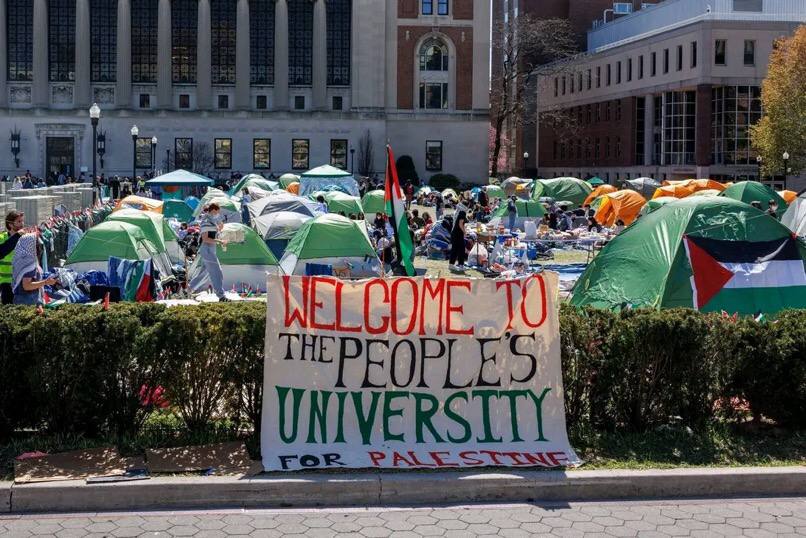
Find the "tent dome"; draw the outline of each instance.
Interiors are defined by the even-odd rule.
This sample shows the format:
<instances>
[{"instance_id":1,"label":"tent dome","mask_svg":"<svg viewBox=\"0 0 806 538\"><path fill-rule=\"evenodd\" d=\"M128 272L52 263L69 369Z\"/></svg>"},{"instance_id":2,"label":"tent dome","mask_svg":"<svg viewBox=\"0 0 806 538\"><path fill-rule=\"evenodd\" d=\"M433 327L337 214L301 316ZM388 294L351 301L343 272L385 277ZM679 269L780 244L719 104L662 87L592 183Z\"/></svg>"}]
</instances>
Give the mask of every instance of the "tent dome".
<instances>
[{"instance_id":1,"label":"tent dome","mask_svg":"<svg viewBox=\"0 0 806 538\"><path fill-rule=\"evenodd\" d=\"M545 179L538 180L534 183L531 197L536 200L542 197L550 197L556 200L565 200L569 201L577 207L582 206L584 202L593 190L590 184L577 178L569 177L561 177L563 178Z\"/></svg>"}]
</instances>

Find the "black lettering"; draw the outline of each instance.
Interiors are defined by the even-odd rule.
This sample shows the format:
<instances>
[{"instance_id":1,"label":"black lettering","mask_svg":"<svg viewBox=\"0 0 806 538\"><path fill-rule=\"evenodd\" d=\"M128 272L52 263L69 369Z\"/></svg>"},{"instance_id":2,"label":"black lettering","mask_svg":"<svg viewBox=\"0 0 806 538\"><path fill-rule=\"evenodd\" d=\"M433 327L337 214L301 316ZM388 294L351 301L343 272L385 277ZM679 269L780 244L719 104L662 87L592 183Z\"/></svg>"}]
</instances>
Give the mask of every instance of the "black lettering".
<instances>
[{"instance_id":1,"label":"black lettering","mask_svg":"<svg viewBox=\"0 0 806 538\"><path fill-rule=\"evenodd\" d=\"M385 388L387 383L379 384L374 384L369 379L371 366L380 366L383 371L383 360L379 361L372 361L370 350L372 344L379 344L383 346L388 350L389 346L388 341L375 339L370 339L366 341L366 350L365 357L366 361L365 374L364 379L360 388Z\"/></svg>"},{"instance_id":2,"label":"black lettering","mask_svg":"<svg viewBox=\"0 0 806 538\"><path fill-rule=\"evenodd\" d=\"M363 349L362 342L360 339L352 337L340 337L339 359L338 374L337 381L334 387L343 388L345 387L343 379L344 369L344 363L346 359L355 359L361 356ZM354 347L354 352L348 354L347 347L347 343L352 343Z\"/></svg>"},{"instance_id":3,"label":"black lettering","mask_svg":"<svg viewBox=\"0 0 806 538\"><path fill-rule=\"evenodd\" d=\"M481 363L480 365L478 378L476 382L476 386L485 387L496 387L501 386L501 382L500 378L496 381L493 382L485 380L483 376L484 368L487 362L492 362L495 366L496 360L496 354L494 353L489 357L485 357L485 344L492 342L500 342L501 338L479 338L477 340L480 346Z\"/></svg>"},{"instance_id":4,"label":"black lettering","mask_svg":"<svg viewBox=\"0 0 806 538\"><path fill-rule=\"evenodd\" d=\"M397 342L392 349L391 354L390 376L392 383L395 387L402 388L408 387L413 380L415 373L416 362L415 347L412 341L403 339ZM409 371L408 380L404 383L398 382L396 372L397 368L398 348L402 345L407 345L409 349Z\"/></svg>"},{"instance_id":5,"label":"black lettering","mask_svg":"<svg viewBox=\"0 0 806 538\"><path fill-rule=\"evenodd\" d=\"M535 338L534 333L530 335L521 335L513 336L510 340L510 350L513 356L518 357L527 357L530 361L531 365L529 373L523 379L516 379L511 373L511 382L521 383L525 383L531 380L536 375L537 369L537 360L535 356L529 353L522 353L517 350L517 341L523 338L530 339L534 342Z\"/></svg>"},{"instance_id":6,"label":"black lettering","mask_svg":"<svg viewBox=\"0 0 806 538\"><path fill-rule=\"evenodd\" d=\"M281 338L285 337L287 339L286 342L287 349L286 354L283 360L293 360L293 356L291 352L291 339L296 338L299 342L299 335L290 333L279 333L277 337Z\"/></svg>"}]
</instances>

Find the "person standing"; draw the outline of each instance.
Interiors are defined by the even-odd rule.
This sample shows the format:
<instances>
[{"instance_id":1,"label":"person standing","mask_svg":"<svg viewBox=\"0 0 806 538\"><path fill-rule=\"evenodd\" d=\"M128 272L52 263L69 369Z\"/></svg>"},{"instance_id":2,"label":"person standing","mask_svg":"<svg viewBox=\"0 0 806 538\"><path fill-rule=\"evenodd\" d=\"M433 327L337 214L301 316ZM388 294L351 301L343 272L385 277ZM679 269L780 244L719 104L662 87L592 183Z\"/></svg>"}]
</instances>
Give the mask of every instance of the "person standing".
<instances>
[{"instance_id":1,"label":"person standing","mask_svg":"<svg viewBox=\"0 0 806 538\"><path fill-rule=\"evenodd\" d=\"M0 234L0 302L5 305L13 303L12 270L12 265L16 248L21 235L21 231L24 227L24 213L12 210L6 215L5 222L5 231Z\"/></svg>"},{"instance_id":2,"label":"person standing","mask_svg":"<svg viewBox=\"0 0 806 538\"><path fill-rule=\"evenodd\" d=\"M516 197L512 196L507 202L508 224L508 229L512 232L515 228L516 220L517 216L517 212Z\"/></svg>"},{"instance_id":3,"label":"person standing","mask_svg":"<svg viewBox=\"0 0 806 538\"><path fill-rule=\"evenodd\" d=\"M44 305L43 287L56 284L57 280L53 276L43 280L42 269L39 262L40 248L36 234L30 233L22 236L18 242L13 261L12 285L14 296L13 303L25 305Z\"/></svg>"},{"instance_id":4,"label":"person standing","mask_svg":"<svg viewBox=\"0 0 806 538\"><path fill-rule=\"evenodd\" d=\"M119 199L120 195L120 186L121 184L119 176L115 175L110 180L111 196L113 200Z\"/></svg>"},{"instance_id":5,"label":"person standing","mask_svg":"<svg viewBox=\"0 0 806 538\"><path fill-rule=\"evenodd\" d=\"M225 246L226 242L216 237L223 227L220 221L220 206L212 202L206 209L200 225L201 241L199 253L204 270L200 271L189 284L190 288L195 290L202 287L204 281L208 276L219 302L229 302L223 287L223 274L217 254L217 245Z\"/></svg>"},{"instance_id":6,"label":"person standing","mask_svg":"<svg viewBox=\"0 0 806 538\"><path fill-rule=\"evenodd\" d=\"M248 205L252 200L251 196L246 188L242 189L241 206L241 211L242 221L244 225L251 226L251 219L248 207Z\"/></svg>"},{"instance_id":7,"label":"person standing","mask_svg":"<svg viewBox=\"0 0 806 538\"><path fill-rule=\"evenodd\" d=\"M451 247L449 263L449 268L452 270L464 271L465 267L464 263L466 254L465 247L465 227L467 220L467 216L465 211L458 211L454 219L451 234Z\"/></svg>"}]
</instances>

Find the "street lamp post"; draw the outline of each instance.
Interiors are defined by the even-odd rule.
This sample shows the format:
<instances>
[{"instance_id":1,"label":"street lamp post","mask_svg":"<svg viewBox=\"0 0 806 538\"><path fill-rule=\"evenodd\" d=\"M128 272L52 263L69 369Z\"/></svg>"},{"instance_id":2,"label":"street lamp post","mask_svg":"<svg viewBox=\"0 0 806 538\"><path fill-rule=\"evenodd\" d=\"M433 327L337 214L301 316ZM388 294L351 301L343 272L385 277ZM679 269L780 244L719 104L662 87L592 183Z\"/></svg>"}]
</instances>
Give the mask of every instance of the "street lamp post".
<instances>
[{"instance_id":1,"label":"street lamp post","mask_svg":"<svg viewBox=\"0 0 806 538\"><path fill-rule=\"evenodd\" d=\"M762 175L762 166L763 160L760 154L756 158L757 165L757 169L758 181L761 182L763 178Z\"/></svg>"},{"instance_id":2,"label":"street lamp post","mask_svg":"<svg viewBox=\"0 0 806 538\"><path fill-rule=\"evenodd\" d=\"M133 183L135 182L136 172L136 146L137 140L139 133L139 128L134 124L130 131L133 143L133 164L132 162L133 170L131 179Z\"/></svg>"},{"instance_id":3,"label":"street lamp post","mask_svg":"<svg viewBox=\"0 0 806 538\"><path fill-rule=\"evenodd\" d=\"M351 148L350 150L351 160L351 174L354 175L354 162L355 148Z\"/></svg>"},{"instance_id":4,"label":"street lamp post","mask_svg":"<svg viewBox=\"0 0 806 538\"><path fill-rule=\"evenodd\" d=\"M529 155L528 151L523 153L524 164L524 168L523 175L526 176L528 171L528 163Z\"/></svg>"},{"instance_id":5,"label":"street lamp post","mask_svg":"<svg viewBox=\"0 0 806 538\"><path fill-rule=\"evenodd\" d=\"M95 185L97 174L96 161L97 163L97 128L101 112L99 106L95 103L93 103L89 110L93 134L92 165L92 184ZM96 191L93 188L93 205L95 202Z\"/></svg>"},{"instance_id":6,"label":"street lamp post","mask_svg":"<svg viewBox=\"0 0 806 538\"><path fill-rule=\"evenodd\" d=\"M786 190L787 188L787 175L789 170L788 166L788 162L790 157L789 152L785 151L782 156L784 165L783 168L784 175L783 176L783 189Z\"/></svg>"},{"instance_id":7,"label":"street lamp post","mask_svg":"<svg viewBox=\"0 0 806 538\"><path fill-rule=\"evenodd\" d=\"M156 167L156 161L155 163L156 155L156 148L158 141L157 137L153 136L151 140L151 145L152 153L151 151L152 167L152 176L155 175Z\"/></svg>"}]
</instances>

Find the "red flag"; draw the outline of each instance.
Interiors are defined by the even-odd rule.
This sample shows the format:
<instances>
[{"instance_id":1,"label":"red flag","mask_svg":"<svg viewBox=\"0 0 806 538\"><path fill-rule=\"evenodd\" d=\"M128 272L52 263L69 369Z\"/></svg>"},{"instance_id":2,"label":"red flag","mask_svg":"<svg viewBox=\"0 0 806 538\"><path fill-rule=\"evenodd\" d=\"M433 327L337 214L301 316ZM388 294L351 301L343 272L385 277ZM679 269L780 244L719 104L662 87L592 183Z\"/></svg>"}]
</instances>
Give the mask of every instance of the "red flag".
<instances>
[{"instance_id":1,"label":"red flag","mask_svg":"<svg viewBox=\"0 0 806 538\"><path fill-rule=\"evenodd\" d=\"M110 292L106 292L103 302L102 308L105 311L109 309L110 299Z\"/></svg>"}]
</instances>

